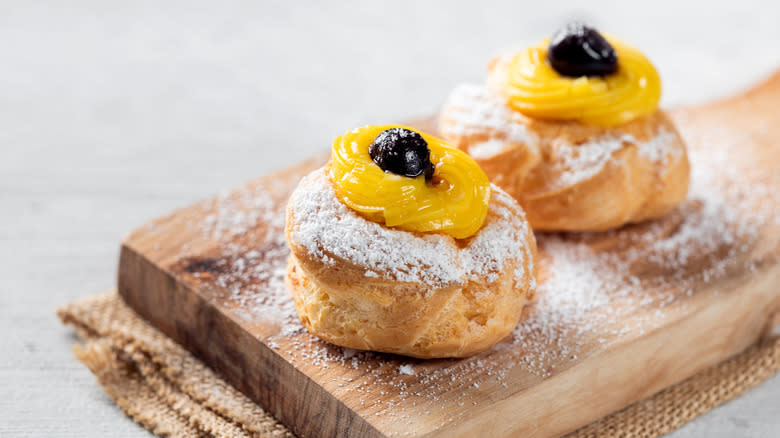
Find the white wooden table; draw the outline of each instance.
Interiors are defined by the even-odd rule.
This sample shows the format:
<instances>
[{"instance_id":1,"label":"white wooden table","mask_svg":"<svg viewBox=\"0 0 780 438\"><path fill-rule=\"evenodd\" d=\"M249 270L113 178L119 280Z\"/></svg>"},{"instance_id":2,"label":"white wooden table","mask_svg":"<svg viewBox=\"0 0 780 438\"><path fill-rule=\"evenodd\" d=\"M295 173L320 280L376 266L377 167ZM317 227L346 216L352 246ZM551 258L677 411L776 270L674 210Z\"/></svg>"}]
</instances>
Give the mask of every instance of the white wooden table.
<instances>
[{"instance_id":1,"label":"white wooden table","mask_svg":"<svg viewBox=\"0 0 780 438\"><path fill-rule=\"evenodd\" d=\"M780 9L777 2L737 1L644 2L641 6L620 2L593 2L575 7L543 2L510 2L477 7L449 2L354 2L336 7L318 4L254 2L169 6L137 2L80 1L42 5L6 0L0 6L0 276L0 436L149 436L114 407L87 369L71 356L72 335L54 317L56 305L113 287L118 243L123 234L144 221L327 148L331 137L358 124L390 122L434 112L456 82L482 80L486 60L499 49L520 46L547 35L569 18L583 18L643 48L659 68L665 81L664 105L695 102L736 92L780 66ZM717 409L675 432L673 437L780 437L780 375L743 397Z\"/></svg>"}]
</instances>

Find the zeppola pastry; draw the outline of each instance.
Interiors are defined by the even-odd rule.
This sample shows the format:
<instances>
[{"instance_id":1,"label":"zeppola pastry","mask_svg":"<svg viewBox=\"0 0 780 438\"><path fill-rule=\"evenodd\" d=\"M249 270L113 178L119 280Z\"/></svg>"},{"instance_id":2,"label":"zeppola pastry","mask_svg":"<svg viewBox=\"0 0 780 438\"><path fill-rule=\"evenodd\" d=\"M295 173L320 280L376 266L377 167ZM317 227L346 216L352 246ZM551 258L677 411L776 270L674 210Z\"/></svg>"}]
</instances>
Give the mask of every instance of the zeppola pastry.
<instances>
[{"instance_id":1,"label":"zeppola pastry","mask_svg":"<svg viewBox=\"0 0 780 438\"><path fill-rule=\"evenodd\" d=\"M302 179L288 201L285 232L291 251L286 279L301 320L311 333L331 343L350 348L388 352L422 358L463 357L485 350L509 334L515 328L524 306L535 290L536 243L523 211L513 198L489 182L487 176L468 155L433 137L406 127L392 125L359 127L335 139L330 162Z\"/></svg>"},{"instance_id":2,"label":"zeppola pastry","mask_svg":"<svg viewBox=\"0 0 780 438\"><path fill-rule=\"evenodd\" d=\"M515 197L525 210L533 229L553 231L598 231L662 216L679 204L688 195L689 165L684 143L671 120L658 106L661 93L661 82L657 71L641 52L608 35L603 36L592 28L574 23L533 47L498 57L491 61L486 85L461 85L453 91L439 117L439 130L444 139L473 157L493 182Z\"/></svg>"}]
</instances>

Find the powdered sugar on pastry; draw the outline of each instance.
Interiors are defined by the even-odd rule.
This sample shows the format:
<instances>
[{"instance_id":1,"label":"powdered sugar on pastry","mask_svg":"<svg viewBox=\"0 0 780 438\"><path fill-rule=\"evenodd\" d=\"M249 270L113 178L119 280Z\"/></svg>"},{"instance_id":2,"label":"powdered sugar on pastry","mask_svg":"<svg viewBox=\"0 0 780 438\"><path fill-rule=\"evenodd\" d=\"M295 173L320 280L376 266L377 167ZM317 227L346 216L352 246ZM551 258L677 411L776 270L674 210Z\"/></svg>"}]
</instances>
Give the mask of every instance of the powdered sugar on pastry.
<instances>
[{"instance_id":1,"label":"powdered sugar on pastry","mask_svg":"<svg viewBox=\"0 0 780 438\"><path fill-rule=\"evenodd\" d=\"M534 137L529 133L524 125L510 123L522 117L503 104L501 100L489 94L484 86L473 84L461 84L451 93L446 107L452 108L452 112L448 115L451 121L441 127L442 133L449 133L460 136L465 136L490 132L493 136L510 142L527 144L535 142Z\"/></svg>"},{"instance_id":2,"label":"powdered sugar on pastry","mask_svg":"<svg viewBox=\"0 0 780 438\"><path fill-rule=\"evenodd\" d=\"M468 153L469 155L476 159L490 158L500 153L504 150L507 141L492 138L485 141L469 146Z\"/></svg>"},{"instance_id":3,"label":"powdered sugar on pastry","mask_svg":"<svg viewBox=\"0 0 780 438\"><path fill-rule=\"evenodd\" d=\"M590 141L579 144L574 144L565 141L557 142L555 152L558 159L549 163L560 171L560 175L556 182L551 188L567 187L588 179L597 174L613 156L614 153L622 149L628 144L635 144L639 154L655 164L661 164L665 168L666 164L677 162L683 153L676 145L678 140L677 134L663 130L647 141L641 141L628 134L618 137L609 134L597 137Z\"/></svg>"},{"instance_id":4,"label":"powdered sugar on pastry","mask_svg":"<svg viewBox=\"0 0 780 438\"><path fill-rule=\"evenodd\" d=\"M626 337L635 337L652 330L672 313L684 311L691 298L704 293L719 293L709 288L732 266L753 266L754 260L741 258L756 242L764 225L778 226L777 172L757 176L758 169L735 164L747 159L743 150L751 136L726 129L709 129L703 137L681 125L682 132L694 147L691 197L678 209L662 219L605 233L539 234L541 280L536 298L528 307L511 340L472 358L448 362L446 366L336 347L314 338L302 327L282 278L289 253L283 242L284 200L264 199L272 187L262 186L216 199L214 209L222 226L197 222L207 238L218 240L230 269L214 273L216 282L228 292L231 311L251 322L273 322L280 326L278 333L267 341L269 346L296 366L314 366L349 375L335 390L375 407L377 415L386 415L403 422L430 414L419 408L413 413L398 408L404 399L420 406L440 406L441 394L463 392L462 399L469 408L479 402L467 388L506 392L512 373L527 372L544 377L560 371L551 365L566 366L562 359L574 361L597 350L583 343L593 341L603 349ZM256 228L256 218L273 225L266 235L234 248L231 237ZM654 270L635 277L631 266L649 264ZM392 391L395 395L389 400L374 396L379 391ZM744 184L748 178L762 183ZM640 316L631 318L632 309ZM246 215L247 207L256 213ZM405 372L413 367L414 376ZM242 200L254 200L249 206Z\"/></svg>"},{"instance_id":5,"label":"powdered sugar on pastry","mask_svg":"<svg viewBox=\"0 0 780 438\"><path fill-rule=\"evenodd\" d=\"M524 277L523 261L530 258L530 249L525 237L529 231L522 211L513 199L493 185L487 220L479 232L459 245L451 237L436 233L418 234L396 230L366 219L347 207L338 200L328 176L327 169L323 167L304 178L290 198L288 213L294 218L290 236L294 242L305 247L307 251L328 264L335 265L339 259L364 268L367 276L378 276L387 280L413 283L420 282L432 287L443 287L462 284L467 281L478 278L497 279L507 260L517 260L516 283Z\"/></svg>"},{"instance_id":6,"label":"powdered sugar on pastry","mask_svg":"<svg viewBox=\"0 0 780 438\"><path fill-rule=\"evenodd\" d=\"M454 89L445 105L446 112L439 123L443 137L452 139L465 138L467 152L476 159L489 159L500 154L508 147L539 148L540 138L528 131L528 120L523 115L512 110L498 97L490 93L487 87L471 84L462 84ZM654 163L664 166L678 161L682 155L677 134L661 128L651 139L642 141L629 134L617 135L608 131L585 141L574 143L564 138L553 140L553 156L549 164L555 167L560 176L550 183L548 189L553 190L573 185L592 177L600 171L611 158L614 153L629 144L636 145L639 154Z\"/></svg>"}]
</instances>

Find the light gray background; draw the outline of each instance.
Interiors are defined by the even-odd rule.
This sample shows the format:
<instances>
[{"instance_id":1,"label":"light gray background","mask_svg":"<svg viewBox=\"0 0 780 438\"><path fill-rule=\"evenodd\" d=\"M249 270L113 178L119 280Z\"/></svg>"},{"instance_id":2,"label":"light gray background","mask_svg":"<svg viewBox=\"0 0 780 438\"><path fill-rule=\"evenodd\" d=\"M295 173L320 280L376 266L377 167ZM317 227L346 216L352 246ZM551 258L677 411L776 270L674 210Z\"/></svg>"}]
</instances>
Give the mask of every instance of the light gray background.
<instances>
[{"instance_id":1,"label":"light gray background","mask_svg":"<svg viewBox=\"0 0 780 438\"><path fill-rule=\"evenodd\" d=\"M489 55L542 38L570 17L583 18L641 47L657 65L665 81L664 105L692 103L736 92L780 66L779 3L737 0L718 5L711 1L586 2L576 6L551 1L466 4L450 2L357 2L328 5L297 1L206 4L159 2L76 1L43 3L0 2L0 436L149 436L114 407L87 369L71 357L71 332L60 326L53 313L57 305L113 287L119 240L126 231L158 215L326 149L332 137L355 125L396 121L433 112L454 85L463 80L481 81ZM681 429L674 437L767 437L780 435L780 376Z\"/></svg>"}]
</instances>

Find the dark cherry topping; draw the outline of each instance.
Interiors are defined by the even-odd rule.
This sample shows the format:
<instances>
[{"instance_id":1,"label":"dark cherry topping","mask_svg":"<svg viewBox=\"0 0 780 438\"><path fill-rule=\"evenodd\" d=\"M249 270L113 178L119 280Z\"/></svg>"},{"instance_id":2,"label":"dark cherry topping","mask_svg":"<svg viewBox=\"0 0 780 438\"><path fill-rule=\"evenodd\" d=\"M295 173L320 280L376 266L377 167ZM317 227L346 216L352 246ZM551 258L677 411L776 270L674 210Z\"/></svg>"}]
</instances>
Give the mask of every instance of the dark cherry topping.
<instances>
[{"instance_id":1,"label":"dark cherry topping","mask_svg":"<svg viewBox=\"0 0 780 438\"><path fill-rule=\"evenodd\" d=\"M548 49L547 58L551 66L562 75L573 77L588 76L604 76L616 72L618 68L617 55L613 47L598 31L579 22L571 22L556 32L552 38Z\"/></svg>"},{"instance_id":2,"label":"dark cherry topping","mask_svg":"<svg viewBox=\"0 0 780 438\"><path fill-rule=\"evenodd\" d=\"M416 177L424 174L427 181L433 177L434 167L430 160L430 152L427 142L419 133L403 128L391 128L382 132L377 136L369 147L369 153L373 161L384 171L407 177Z\"/></svg>"}]
</instances>

